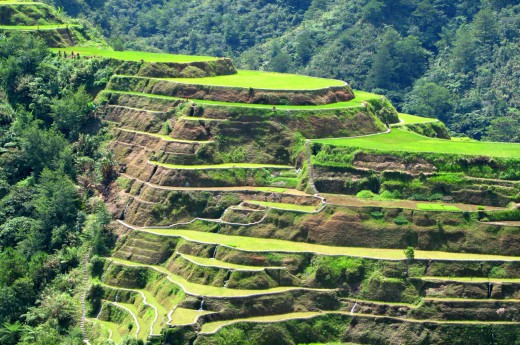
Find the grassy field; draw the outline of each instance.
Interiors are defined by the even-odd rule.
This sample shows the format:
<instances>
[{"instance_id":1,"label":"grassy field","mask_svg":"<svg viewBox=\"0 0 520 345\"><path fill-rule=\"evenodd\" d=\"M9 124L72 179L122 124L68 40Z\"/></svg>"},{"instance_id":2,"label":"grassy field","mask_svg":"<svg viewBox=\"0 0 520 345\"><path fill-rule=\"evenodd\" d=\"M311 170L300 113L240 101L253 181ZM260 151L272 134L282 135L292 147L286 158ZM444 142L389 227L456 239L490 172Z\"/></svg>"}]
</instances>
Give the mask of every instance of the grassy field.
<instances>
[{"instance_id":1,"label":"grassy field","mask_svg":"<svg viewBox=\"0 0 520 345\"><path fill-rule=\"evenodd\" d=\"M276 111L283 110L289 111L294 110L312 111L349 108L361 107L363 103L370 99L376 99L381 97L379 95L356 91L356 98L347 102L341 102L322 105L310 105L304 106L300 105L296 106L290 105L276 105L275 107ZM248 108L259 109L272 109L273 105L227 102L218 101L204 100L190 99L197 105L219 106ZM174 101L179 100L185 100L182 98L136 92L127 91L105 90L106 93L125 94L145 97L170 100Z\"/></svg>"},{"instance_id":2,"label":"grassy field","mask_svg":"<svg viewBox=\"0 0 520 345\"><path fill-rule=\"evenodd\" d=\"M312 140L315 142L337 146L345 146L389 152L395 151L414 152L426 152L452 154L478 156L505 157L520 158L520 144L491 142L463 141L455 141L430 138L411 132L398 129L394 129L390 133L386 134L355 138L325 139Z\"/></svg>"},{"instance_id":3,"label":"grassy field","mask_svg":"<svg viewBox=\"0 0 520 345\"><path fill-rule=\"evenodd\" d=\"M339 247L275 239L225 235L219 234L196 231L169 229L165 230L161 229L141 229L140 231L166 236L182 237L188 240L202 243L223 245L245 251L254 252L270 252L303 253L313 253L325 255L338 255L379 259L386 260L402 260L406 258L403 249L364 248L360 247ZM520 261L520 257L482 254L457 253L415 250L415 258L418 259L474 261Z\"/></svg>"},{"instance_id":4,"label":"grassy field","mask_svg":"<svg viewBox=\"0 0 520 345\"><path fill-rule=\"evenodd\" d=\"M412 124L429 123L434 122L438 122L438 120L433 118L429 118L423 117L407 114L399 113L399 118L401 121L401 123L391 125L394 126L399 126Z\"/></svg>"},{"instance_id":5,"label":"grassy field","mask_svg":"<svg viewBox=\"0 0 520 345\"><path fill-rule=\"evenodd\" d=\"M150 161L150 163L170 169L195 170L201 170L224 169L265 169L295 169L291 166L281 165L260 164L248 163L229 163L210 165L177 165L173 164L161 163L153 161Z\"/></svg>"},{"instance_id":6,"label":"grassy field","mask_svg":"<svg viewBox=\"0 0 520 345\"><path fill-rule=\"evenodd\" d=\"M180 55L160 53L156 53L133 51L115 51L108 48L90 47L69 47L67 48L55 48L51 50L56 52L60 50L68 53L73 52L85 56L96 56L127 61L140 61L142 60L146 62L164 62L185 63L207 61L216 61L218 58L206 56L198 56Z\"/></svg>"},{"instance_id":7,"label":"grassy field","mask_svg":"<svg viewBox=\"0 0 520 345\"><path fill-rule=\"evenodd\" d=\"M50 30L63 29L69 27L73 27L77 25L57 24L53 24L51 25L27 26L12 26L0 25L0 30L23 30L27 31L46 30Z\"/></svg>"},{"instance_id":8,"label":"grassy field","mask_svg":"<svg viewBox=\"0 0 520 345\"><path fill-rule=\"evenodd\" d=\"M252 200L246 200L245 202L252 204L273 208L285 210L295 211L308 212L310 213L315 211L316 210L316 206L307 206L295 204L281 203L267 202Z\"/></svg>"},{"instance_id":9,"label":"grassy field","mask_svg":"<svg viewBox=\"0 0 520 345\"><path fill-rule=\"evenodd\" d=\"M177 308L172 315L171 325L177 326L184 325L189 325L194 323L199 316L212 313L211 311L189 309L183 308Z\"/></svg>"},{"instance_id":10,"label":"grassy field","mask_svg":"<svg viewBox=\"0 0 520 345\"><path fill-rule=\"evenodd\" d=\"M177 82L204 85L223 86L244 88L263 89L290 90L305 90L320 89L335 86L342 86L346 84L342 81L329 79L311 77L302 75L255 71L241 70L236 74L230 75L200 78L167 78Z\"/></svg>"},{"instance_id":11,"label":"grassy field","mask_svg":"<svg viewBox=\"0 0 520 345\"><path fill-rule=\"evenodd\" d=\"M461 209L455 206L451 205L447 205L435 203L428 203L430 204L422 203L418 203L417 205L417 209L421 210L432 211L461 211Z\"/></svg>"}]
</instances>

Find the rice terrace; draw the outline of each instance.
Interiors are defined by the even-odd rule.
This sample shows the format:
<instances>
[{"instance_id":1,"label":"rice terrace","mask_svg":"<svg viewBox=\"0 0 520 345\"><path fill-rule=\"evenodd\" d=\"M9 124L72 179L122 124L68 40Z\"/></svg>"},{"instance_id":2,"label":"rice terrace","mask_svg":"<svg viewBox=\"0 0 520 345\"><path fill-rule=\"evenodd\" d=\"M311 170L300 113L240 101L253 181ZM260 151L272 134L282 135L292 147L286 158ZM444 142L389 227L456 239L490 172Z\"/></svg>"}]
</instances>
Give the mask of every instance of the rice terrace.
<instances>
[{"instance_id":1,"label":"rice terrace","mask_svg":"<svg viewBox=\"0 0 520 345\"><path fill-rule=\"evenodd\" d=\"M120 41L88 23L79 12L91 2L78 2L78 15L64 14L60 1L22 2L0 0L0 79L1 166L0 180L0 255L2 298L22 301L21 289L34 294L30 306L13 310L0 329L0 344L66 344L84 343L89 344L268 345L353 344L520 344L520 143L464 138L438 118L399 113L384 88L371 87L372 92L357 90L363 85L332 78L268 71L243 68L254 50L239 58L137 51L148 36L137 38L132 50L119 49ZM363 1L367 18L382 5L381 1ZM46 335L28 331L45 326ZM185 43L197 46L193 34ZM463 32L449 31L451 40ZM296 57L307 53L300 45ZM402 46L416 40L403 38Z\"/></svg>"}]
</instances>

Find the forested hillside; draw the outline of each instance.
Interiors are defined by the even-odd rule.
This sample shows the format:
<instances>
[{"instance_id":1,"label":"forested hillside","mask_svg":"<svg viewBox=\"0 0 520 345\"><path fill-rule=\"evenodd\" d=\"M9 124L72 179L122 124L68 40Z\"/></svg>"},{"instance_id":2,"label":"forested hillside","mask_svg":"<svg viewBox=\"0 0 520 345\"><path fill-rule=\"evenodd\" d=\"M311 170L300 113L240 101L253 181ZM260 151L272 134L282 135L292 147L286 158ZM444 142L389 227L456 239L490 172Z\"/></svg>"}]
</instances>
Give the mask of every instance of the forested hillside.
<instances>
[{"instance_id":1,"label":"forested hillside","mask_svg":"<svg viewBox=\"0 0 520 345\"><path fill-rule=\"evenodd\" d=\"M240 0L200 1L151 0L143 1L48 0L74 16L84 16L102 27L106 36L119 48L157 50L180 53L233 57L240 68L302 73L346 80L355 88L386 94L401 111L439 118L446 122L452 131L480 139L520 142L520 71L520 6L518 0L454 0L398 0L317 0L295 1L267 0L262 1Z\"/></svg>"},{"instance_id":2,"label":"forested hillside","mask_svg":"<svg viewBox=\"0 0 520 345\"><path fill-rule=\"evenodd\" d=\"M99 195L112 176L114 160L98 151L101 142L107 139L107 132L101 129L101 122L93 116L95 108L90 92L103 85L104 74L111 70L97 60L76 60L60 58L51 54L44 41L26 34L15 34L0 39L0 144L0 325L0 344L82 344L82 335L78 323L80 312L79 296L83 278L80 266L85 257L86 248L92 247L95 254L106 254L113 241L106 227L112 219Z\"/></svg>"}]
</instances>

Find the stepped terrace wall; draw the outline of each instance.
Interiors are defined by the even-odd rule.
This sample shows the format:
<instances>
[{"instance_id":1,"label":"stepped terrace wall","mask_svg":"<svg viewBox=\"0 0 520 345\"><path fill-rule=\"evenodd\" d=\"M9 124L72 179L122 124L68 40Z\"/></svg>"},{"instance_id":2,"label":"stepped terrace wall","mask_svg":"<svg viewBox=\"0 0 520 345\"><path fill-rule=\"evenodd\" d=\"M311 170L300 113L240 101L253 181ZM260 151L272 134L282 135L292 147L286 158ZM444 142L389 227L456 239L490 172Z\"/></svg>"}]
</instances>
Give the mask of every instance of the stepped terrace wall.
<instances>
[{"instance_id":1,"label":"stepped terrace wall","mask_svg":"<svg viewBox=\"0 0 520 345\"><path fill-rule=\"evenodd\" d=\"M228 102L259 104L265 104L310 105L327 104L352 100L354 96L352 89L346 84L343 86L332 86L327 88L315 90L273 90L216 86L212 86L189 84L189 80L184 83L175 82L163 79L151 79L127 76L114 76L107 87L113 90L140 92L166 96Z\"/></svg>"},{"instance_id":2,"label":"stepped terrace wall","mask_svg":"<svg viewBox=\"0 0 520 345\"><path fill-rule=\"evenodd\" d=\"M425 250L440 250L454 252L465 252L513 255L520 255L520 234L517 227L487 224L478 222L476 213L452 212L436 212L412 210L397 208L329 206L319 214L303 214L285 211L271 210L263 223L244 228L222 225L218 233L267 238L288 239L298 241L338 246L346 246L376 248L404 248L411 246Z\"/></svg>"},{"instance_id":3,"label":"stepped terrace wall","mask_svg":"<svg viewBox=\"0 0 520 345\"><path fill-rule=\"evenodd\" d=\"M55 11L50 7L42 3L34 3L10 2L2 3L0 0L0 25L19 26L31 26L55 24L61 24L64 22L59 18L57 17Z\"/></svg>"},{"instance_id":4,"label":"stepped terrace wall","mask_svg":"<svg viewBox=\"0 0 520 345\"><path fill-rule=\"evenodd\" d=\"M520 168L520 160L513 158L470 156L450 154L395 152L387 153L370 150L314 144L312 148L315 184L320 192L340 194L356 194L364 189L375 193L390 192L395 199L433 200L453 201L481 205L506 207L511 202L520 203L520 186L518 172Z\"/></svg>"},{"instance_id":5,"label":"stepped terrace wall","mask_svg":"<svg viewBox=\"0 0 520 345\"><path fill-rule=\"evenodd\" d=\"M296 318L292 320L273 322L266 321L259 323L243 321L225 327L214 334L197 334L173 328L165 333L165 341L177 344L209 345L223 339L232 339L233 342L238 343L264 345L277 344L281 345L315 343L313 342L327 343L332 341L387 345L402 344L422 344L441 345L448 344L469 345L494 343L498 345L514 344L519 338L520 328L518 324L469 324L459 323L453 324L401 319L388 317L381 317L364 315L334 314L324 314L313 317ZM179 341L185 332L184 342Z\"/></svg>"},{"instance_id":6,"label":"stepped terrace wall","mask_svg":"<svg viewBox=\"0 0 520 345\"><path fill-rule=\"evenodd\" d=\"M115 65L115 74L133 75L141 77L160 78L171 78L180 77L184 78L197 77L206 77L236 74L236 69L231 60L227 58L220 58L212 61L202 61L182 63L168 62L147 62L123 61L115 59L111 59L112 64Z\"/></svg>"},{"instance_id":7,"label":"stepped terrace wall","mask_svg":"<svg viewBox=\"0 0 520 345\"><path fill-rule=\"evenodd\" d=\"M64 27L65 28L41 29L41 30L34 26L34 29L24 30L12 30L0 28L0 31L2 34L9 35L16 32L22 32L40 37L42 38L49 47L61 48L75 45L77 41L83 39L81 33L72 27L68 28Z\"/></svg>"}]
</instances>

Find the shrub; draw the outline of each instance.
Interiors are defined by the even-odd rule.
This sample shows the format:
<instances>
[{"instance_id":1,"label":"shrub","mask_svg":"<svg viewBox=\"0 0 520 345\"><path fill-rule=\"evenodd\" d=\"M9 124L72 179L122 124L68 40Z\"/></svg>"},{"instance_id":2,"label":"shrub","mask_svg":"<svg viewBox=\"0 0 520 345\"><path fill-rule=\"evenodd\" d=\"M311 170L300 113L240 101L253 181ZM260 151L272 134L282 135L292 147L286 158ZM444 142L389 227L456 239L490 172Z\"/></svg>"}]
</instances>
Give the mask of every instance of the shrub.
<instances>
[{"instance_id":1,"label":"shrub","mask_svg":"<svg viewBox=\"0 0 520 345\"><path fill-rule=\"evenodd\" d=\"M371 212L370 215L375 219L380 219L384 218L384 214L378 211L374 211L376 212Z\"/></svg>"},{"instance_id":2,"label":"shrub","mask_svg":"<svg viewBox=\"0 0 520 345\"><path fill-rule=\"evenodd\" d=\"M375 199L376 195L371 191L367 190L363 190L356 194L357 199L358 198L363 199Z\"/></svg>"},{"instance_id":3,"label":"shrub","mask_svg":"<svg viewBox=\"0 0 520 345\"><path fill-rule=\"evenodd\" d=\"M405 225L409 223L407 219L404 216L400 215L398 216L394 219L394 223L397 225Z\"/></svg>"}]
</instances>

